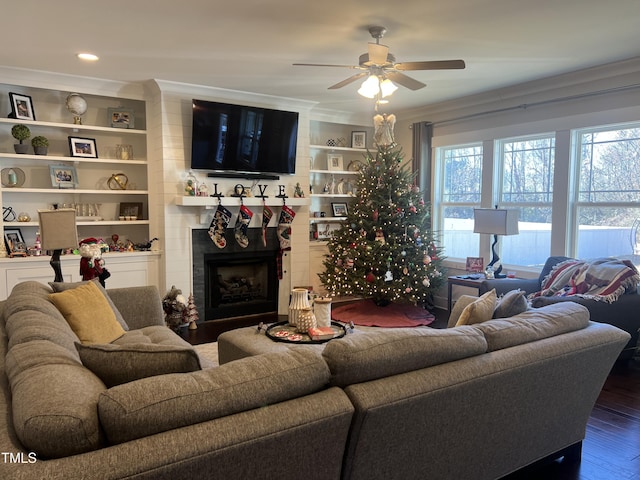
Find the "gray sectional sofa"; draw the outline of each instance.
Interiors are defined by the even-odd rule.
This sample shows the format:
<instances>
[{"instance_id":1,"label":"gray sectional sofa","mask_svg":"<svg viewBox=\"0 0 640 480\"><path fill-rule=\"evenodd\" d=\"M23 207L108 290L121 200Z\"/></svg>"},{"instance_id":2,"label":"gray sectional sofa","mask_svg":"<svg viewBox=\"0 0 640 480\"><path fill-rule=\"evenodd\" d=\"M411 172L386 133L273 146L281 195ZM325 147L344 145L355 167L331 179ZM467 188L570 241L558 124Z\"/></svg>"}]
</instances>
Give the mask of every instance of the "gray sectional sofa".
<instances>
[{"instance_id":1,"label":"gray sectional sofa","mask_svg":"<svg viewBox=\"0 0 640 480\"><path fill-rule=\"evenodd\" d=\"M495 479L553 454L578 458L587 420L609 371L630 335L614 327L590 322L586 308L572 303L551 305L510 318L449 329L358 329L344 338L314 346L276 344L252 328L224 333L219 339L220 367L199 369L185 363L184 373L157 374L108 387L102 379L105 373L83 365L74 333L48 299L49 288L32 281L17 286L3 305L0 326L0 374L2 422L0 451L12 454L0 467L2 478L74 478L375 479ZM165 345L171 354L190 348L163 326L159 294L152 287L107 291L129 329L117 342L125 350L140 343Z\"/></svg>"}]
</instances>

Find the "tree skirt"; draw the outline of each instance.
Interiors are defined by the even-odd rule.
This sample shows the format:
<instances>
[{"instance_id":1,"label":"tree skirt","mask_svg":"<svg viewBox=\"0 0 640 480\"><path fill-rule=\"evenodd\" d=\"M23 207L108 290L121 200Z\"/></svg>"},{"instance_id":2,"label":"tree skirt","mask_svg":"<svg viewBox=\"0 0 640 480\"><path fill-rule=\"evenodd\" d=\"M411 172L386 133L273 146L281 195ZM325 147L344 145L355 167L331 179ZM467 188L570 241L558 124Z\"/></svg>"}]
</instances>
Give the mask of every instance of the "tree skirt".
<instances>
[{"instance_id":1,"label":"tree skirt","mask_svg":"<svg viewBox=\"0 0 640 480\"><path fill-rule=\"evenodd\" d=\"M420 307L404 304L391 303L383 307L378 306L371 300L362 300L357 302L338 307L332 309L331 316L334 321L345 323L353 322L354 324L362 326L371 326L391 328L425 326L431 324L435 319L434 315Z\"/></svg>"}]
</instances>

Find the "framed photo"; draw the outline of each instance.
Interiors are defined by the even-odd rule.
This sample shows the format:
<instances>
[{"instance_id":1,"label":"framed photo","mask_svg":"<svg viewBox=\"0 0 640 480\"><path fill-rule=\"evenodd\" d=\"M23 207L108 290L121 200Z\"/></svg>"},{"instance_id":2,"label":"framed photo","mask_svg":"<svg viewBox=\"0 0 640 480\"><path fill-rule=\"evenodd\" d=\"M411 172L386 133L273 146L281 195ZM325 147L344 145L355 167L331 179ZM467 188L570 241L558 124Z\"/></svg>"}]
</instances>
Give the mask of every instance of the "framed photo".
<instances>
[{"instance_id":1,"label":"framed photo","mask_svg":"<svg viewBox=\"0 0 640 480\"><path fill-rule=\"evenodd\" d=\"M119 210L119 217L125 217L124 220L134 220L133 216L137 220L143 219L143 205L141 202L133 203L120 203Z\"/></svg>"},{"instance_id":2,"label":"framed photo","mask_svg":"<svg viewBox=\"0 0 640 480\"><path fill-rule=\"evenodd\" d=\"M347 204L345 203L332 203L332 209L334 218L335 217L346 217L347 215Z\"/></svg>"},{"instance_id":3,"label":"framed photo","mask_svg":"<svg viewBox=\"0 0 640 480\"><path fill-rule=\"evenodd\" d=\"M20 229L16 228L4 228L4 239L7 251L12 256L24 256L27 254L27 250L25 242Z\"/></svg>"},{"instance_id":4,"label":"framed photo","mask_svg":"<svg viewBox=\"0 0 640 480\"><path fill-rule=\"evenodd\" d=\"M317 227L317 238L320 240L324 240L328 239L332 237L333 233L341 227L341 223L318 223L316 229Z\"/></svg>"},{"instance_id":5,"label":"framed photo","mask_svg":"<svg viewBox=\"0 0 640 480\"><path fill-rule=\"evenodd\" d=\"M484 261L483 257L466 257L466 271L473 273L480 273L484 271Z\"/></svg>"},{"instance_id":6,"label":"framed photo","mask_svg":"<svg viewBox=\"0 0 640 480\"><path fill-rule=\"evenodd\" d=\"M98 158L97 149L95 139L88 138L72 137L68 137L70 150L70 155L73 157L94 158Z\"/></svg>"},{"instance_id":7,"label":"framed photo","mask_svg":"<svg viewBox=\"0 0 640 480\"><path fill-rule=\"evenodd\" d=\"M135 128L135 121L134 112L132 109L122 108L108 108L109 123L111 127L118 128Z\"/></svg>"},{"instance_id":8,"label":"framed photo","mask_svg":"<svg viewBox=\"0 0 640 480\"><path fill-rule=\"evenodd\" d=\"M36 119L31 97L26 95L10 92L9 94L12 111L11 116L16 119L29 120L35 121Z\"/></svg>"},{"instance_id":9,"label":"framed photo","mask_svg":"<svg viewBox=\"0 0 640 480\"><path fill-rule=\"evenodd\" d=\"M78 183L77 173L75 167L66 165L49 165L52 186L58 188L75 188Z\"/></svg>"},{"instance_id":10,"label":"framed photo","mask_svg":"<svg viewBox=\"0 0 640 480\"><path fill-rule=\"evenodd\" d=\"M353 131L351 134L351 144L352 148L366 148L366 138L367 134L366 131Z\"/></svg>"},{"instance_id":11,"label":"framed photo","mask_svg":"<svg viewBox=\"0 0 640 480\"><path fill-rule=\"evenodd\" d=\"M344 170L343 161L343 155L330 153L327 156L328 161L327 170L332 171L339 171Z\"/></svg>"}]
</instances>

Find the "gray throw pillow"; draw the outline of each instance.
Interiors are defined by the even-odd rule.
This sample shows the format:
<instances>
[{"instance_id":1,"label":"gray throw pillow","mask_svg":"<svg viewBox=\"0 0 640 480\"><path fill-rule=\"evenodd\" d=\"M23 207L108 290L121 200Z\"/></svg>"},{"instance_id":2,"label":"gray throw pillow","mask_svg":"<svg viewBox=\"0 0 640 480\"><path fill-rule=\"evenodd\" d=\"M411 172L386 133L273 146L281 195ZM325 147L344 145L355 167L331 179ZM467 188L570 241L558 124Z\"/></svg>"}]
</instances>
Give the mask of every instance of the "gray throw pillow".
<instances>
[{"instance_id":1,"label":"gray throw pillow","mask_svg":"<svg viewBox=\"0 0 640 480\"><path fill-rule=\"evenodd\" d=\"M94 282L106 299L114 314L117 320L125 331L130 330L122 315L117 308L104 288L99 282L98 279L90 280L90 281ZM81 282L48 282L55 293L57 293L76 288L88 282L83 281Z\"/></svg>"},{"instance_id":2,"label":"gray throw pillow","mask_svg":"<svg viewBox=\"0 0 640 480\"><path fill-rule=\"evenodd\" d=\"M497 299L496 307L493 314L493 318L506 318L514 316L524 312L528 309L528 304L525 296L525 292L518 289L517 290L513 290L506 293Z\"/></svg>"},{"instance_id":3,"label":"gray throw pillow","mask_svg":"<svg viewBox=\"0 0 640 480\"><path fill-rule=\"evenodd\" d=\"M76 342L76 347L83 365L94 373L109 388L113 386L152 376L174 373L183 373L201 370L198 354L190 347L152 344L147 343L141 344L116 345L112 344L81 344Z\"/></svg>"}]
</instances>

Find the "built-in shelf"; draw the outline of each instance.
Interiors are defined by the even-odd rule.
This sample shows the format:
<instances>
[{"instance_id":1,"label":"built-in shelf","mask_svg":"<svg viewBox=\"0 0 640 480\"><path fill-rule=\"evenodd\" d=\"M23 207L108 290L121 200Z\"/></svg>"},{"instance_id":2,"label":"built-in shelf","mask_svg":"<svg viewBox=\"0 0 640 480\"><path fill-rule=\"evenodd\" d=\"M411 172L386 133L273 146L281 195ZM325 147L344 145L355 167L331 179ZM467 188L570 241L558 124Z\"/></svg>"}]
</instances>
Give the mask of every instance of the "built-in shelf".
<instances>
[{"instance_id":1,"label":"built-in shelf","mask_svg":"<svg viewBox=\"0 0 640 480\"><path fill-rule=\"evenodd\" d=\"M109 132L121 134L125 133L130 134L135 134L146 135L146 130L136 129L127 129L89 125L81 125L57 122L36 121L6 118L0 118L0 123L14 124L19 123L34 126L38 126L56 128L66 128L73 132L82 131L92 131Z\"/></svg>"},{"instance_id":2,"label":"built-in shelf","mask_svg":"<svg viewBox=\"0 0 640 480\"><path fill-rule=\"evenodd\" d=\"M347 217L339 217L331 216L333 217L328 217L324 216L326 217L310 217L310 219L309 220L311 224L318 223L334 222L338 221L341 222L347 219L345 218Z\"/></svg>"},{"instance_id":3,"label":"built-in shelf","mask_svg":"<svg viewBox=\"0 0 640 480\"><path fill-rule=\"evenodd\" d=\"M289 206L301 206L310 204L309 198L297 198L293 197L284 199L273 196L263 199L259 197L239 197L225 196L220 198L214 197L178 196L175 200L176 205L183 206L213 207L219 204L226 206L240 206L242 204L249 206L259 206L265 204L271 206L276 206L285 204Z\"/></svg>"},{"instance_id":4,"label":"built-in shelf","mask_svg":"<svg viewBox=\"0 0 640 480\"><path fill-rule=\"evenodd\" d=\"M310 148L315 149L331 151L359 152L365 153L369 150L368 149L362 148L340 147L335 146L319 145L310 145Z\"/></svg>"},{"instance_id":5,"label":"built-in shelf","mask_svg":"<svg viewBox=\"0 0 640 480\"><path fill-rule=\"evenodd\" d=\"M147 163L145 159L133 160L124 160L109 158L88 158L64 156L52 155L38 155L26 154L4 153L0 153L0 159L4 158L8 159L24 161L25 160L30 160L46 162L58 161L63 162L86 163L99 164L97 163L112 164L119 164L123 166L128 166L134 164L143 165Z\"/></svg>"},{"instance_id":6,"label":"built-in shelf","mask_svg":"<svg viewBox=\"0 0 640 480\"><path fill-rule=\"evenodd\" d=\"M312 173L324 174L337 175L357 175L361 172L357 171L343 170L330 170L314 169L310 169L309 172Z\"/></svg>"},{"instance_id":7,"label":"built-in shelf","mask_svg":"<svg viewBox=\"0 0 640 480\"><path fill-rule=\"evenodd\" d=\"M11 187L2 189L4 194L11 193L17 193L21 194L34 193L38 194L45 193L80 194L95 194L118 195L148 195L148 190L111 190L89 189L79 189L63 188L59 189L51 188L33 188Z\"/></svg>"}]
</instances>

